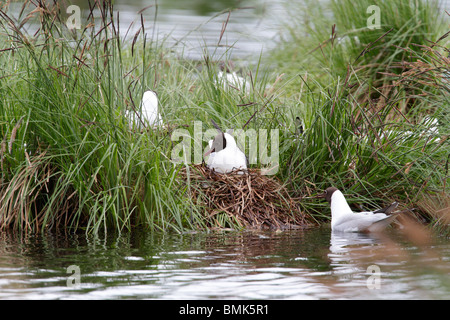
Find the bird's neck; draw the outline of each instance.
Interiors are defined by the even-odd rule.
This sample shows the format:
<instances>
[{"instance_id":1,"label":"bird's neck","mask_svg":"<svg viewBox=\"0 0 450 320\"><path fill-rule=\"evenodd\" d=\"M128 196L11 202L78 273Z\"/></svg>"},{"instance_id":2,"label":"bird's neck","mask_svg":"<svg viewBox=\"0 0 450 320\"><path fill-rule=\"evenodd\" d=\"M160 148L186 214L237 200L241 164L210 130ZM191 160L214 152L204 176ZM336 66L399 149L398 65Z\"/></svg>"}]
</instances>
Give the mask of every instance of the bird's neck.
<instances>
[{"instance_id":1,"label":"bird's neck","mask_svg":"<svg viewBox=\"0 0 450 320\"><path fill-rule=\"evenodd\" d=\"M331 209L332 217L336 217L342 215L342 214L351 213L352 211L347 202L344 196L341 191L337 190L332 194Z\"/></svg>"},{"instance_id":2,"label":"bird's neck","mask_svg":"<svg viewBox=\"0 0 450 320\"><path fill-rule=\"evenodd\" d=\"M226 140L226 148L236 148L236 146L237 146L235 141L233 137L229 134L228 133L224 133L224 136Z\"/></svg>"}]
</instances>

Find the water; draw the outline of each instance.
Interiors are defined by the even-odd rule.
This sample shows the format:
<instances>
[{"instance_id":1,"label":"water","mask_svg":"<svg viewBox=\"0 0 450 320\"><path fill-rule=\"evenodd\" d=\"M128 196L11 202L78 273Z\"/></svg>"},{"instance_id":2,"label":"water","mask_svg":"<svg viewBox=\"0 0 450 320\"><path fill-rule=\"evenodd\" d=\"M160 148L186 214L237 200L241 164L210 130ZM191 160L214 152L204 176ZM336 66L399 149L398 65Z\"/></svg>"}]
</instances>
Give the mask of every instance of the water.
<instances>
[{"instance_id":1,"label":"water","mask_svg":"<svg viewBox=\"0 0 450 320\"><path fill-rule=\"evenodd\" d=\"M78 235L21 236L8 233L0 233L0 299L224 299L450 299L450 242L444 238L436 238L433 243L420 246L407 240L395 229L382 238L367 235L351 234L343 236L332 235L328 227L288 232L201 232L190 234L135 232L129 235L101 237L97 238ZM217 58L225 54L238 59L254 56L276 44L280 18L283 14L281 1L195 1L159 0L157 13L154 5L143 12L147 34L181 51L186 58L202 60L204 47ZM138 11L155 2L116 0L116 8L120 13L121 32L125 36L128 26L132 26L127 37L131 38L140 26ZM224 23L228 18L228 13L217 13L231 6L248 7L233 11L223 37L219 42ZM85 1L79 1L81 7Z\"/></svg>"},{"instance_id":2,"label":"water","mask_svg":"<svg viewBox=\"0 0 450 320\"><path fill-rule=\"evenodd\" d=\"M143 21L147 40L160 44L164 43L165 47L172 48L174 52L187 59L198 60L203 60L206 51L210 57L216 60L228 58L239 59L244 64L249 58L253 61L257 60L260 54L275 46L279 35L282 18L286 15L282 0L267 1L263 0L200 0L196 1L166 0L151 1L145 0L116 0L114 6L114 18L116 27L120 26L119 31L120 35L131 43L135 35L141 28ZM88 2L84 0L69 0L68 3L77 5L81 10L80 29L84 28L88 22L87 18L90 12ZM9 14L17 19L22 9L22 1L13 1L9 8ZM31 36L37 31L38 25L32 19L22 27ZM22 20L35 7L30 5L24 9ZM67 22L71 13L66 13L63 7L61 20ZM100 20L101 16L100 10L94 10L93 15L95 19Z\"/></svg>"},{"instance_id":3,"label":"water","mask_svg":"<svg viewBox=\"0 0 450 320\"><path fill-rule=\"evenodd\" d=\"M141 27L141 13L147 38L157 43L162 43L187 59L198 60L203 60L206 52L215 60L223 60L227 58L238 60L240 64L258 61L259 56L278 45L281 35L287 37L285 25L289 23L290 17L284 4L287 0L198 0L194 1L176 0L115 0L114 5L114 17L117 26L117 13L119 13L119 31L122 37L131 41L136 33ZM68 0L68 3L78 5L81 10L81 30L86 26L89 9L88 1L82 0ZM13 1L10 6L10 13L17 17L22 8L22 1ZM38 25L28 23L23 27L31 35L35 33ZM444 10L450 8L450 0L443 0L439 2ZM62 21L66 21L70 15L63 10ZM94 10L94 17L100 20L101 15L98 10ZM29 6L24 12L23 17L32 10L34 6Z\"/></svg>"},{"instance_id":4,"label":"water","mask_svg":"<svg viewBox=\"0 0 450 320\"><path fill-rule=\"evenodd\" d=\"M421 247L412 244L394 230L382 238L367 235L351 234L343 236L331 235L328 226L304 231L274 232L202 232L187 234L136 232L132 234L102 238L87 237L83 235L54 235L22 237L8 233L0 233L0 299L209 299L450 299L450 247L448 239L437 238L432 245ZM79 283L75 280L79 273Z\"/></svg>"},{"instance_id":5,"label":"water","mask_svg":"<svg viewBox=\"0 0 450 320\"><path fill-rule=\"evenodd\" d=\"M202 60L206 51L215 59L223 59L227 57L243 60L249 58L254 60L262 53L276 45L280 29L280 17L285 16L282 0L272 1L251 0L241 1L236 0L194 1L164 0L155 2L134 0L135 1L120 0L115 2L115 9L120 12L120 22L122 26L122 35L126 34L128 26L132 25L128 35L130 39L140 27L141 23L139 12L144 8L149 7L142 12L145 26L148 37L160 42L164 41L167 46L172 47L185 58L195 60ZM235 8L229 15L228 8ZM153 5L157 2L157 7Z\"/></svg>"}]
</instances>

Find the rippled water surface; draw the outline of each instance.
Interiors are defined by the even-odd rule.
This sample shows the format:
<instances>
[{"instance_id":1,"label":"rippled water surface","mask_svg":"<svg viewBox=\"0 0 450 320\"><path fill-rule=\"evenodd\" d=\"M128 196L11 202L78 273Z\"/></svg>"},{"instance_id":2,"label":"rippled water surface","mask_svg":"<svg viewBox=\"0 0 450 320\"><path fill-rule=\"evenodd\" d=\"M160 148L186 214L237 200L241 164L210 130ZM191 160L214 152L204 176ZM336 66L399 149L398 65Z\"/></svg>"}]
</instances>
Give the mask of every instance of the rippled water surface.
<instances>
[{"instance_id":1,"label":"rippled water surface","mask_svg":"<svg viewBox=\"0 0 450 320\"><path fill-rule=\"evenodd\" d=\"M302 231L278 232L205 232L190 234L172 234L141 232L126 235L97 238L81 235L73 236L53 235L24 237L6 233L0 234L0 299L119 299L123 298L142 299L379 299L450 299L450 248L448 239L438 238L425 247L417 246L406 240L394 230L381 238L359 234L333 235L327 227Z\"/></svg>"},{"instance_id":2,"label":"rippled water surface","mask_svg":"<svg viewBox=\"0 0 450 320\"><path fill-rule=\"evenodd\" d=\"M256 61L262 52L275 46L280 33L281 22L286 15L282 0L201 0L193 1L171 0L116 0L113 13L115 24L121 37L131 43L135 35L144 26L146 39L172 49L186 59L203 60L206 52L215 59L229 58ZM80 29L84 28L88 22L87 18L91 15L88 1L82 0L70 0L69 3L77 5L80 9ZM8 12L17 19L22 11L23 1L11 1ZM23 30L32 36L37 31L38 25L32 21L24 25ZM101 19L101 12L95 8L92 15L97 22ZM32 11L35 7L29 4L25 9L22 18ZM62 21L67 21L69 15L62 10Z\"/></svg>"},{"instance_id":3,"label":"rippled water surface","mask_svg":"<svg viewBox=\"0 0 450 320\"><path fill-rule=\"evenodd\" d=\"M119 299L123 298L146 299L409 299L450 299L450 240L440 237L423 246L405 239L396 229L381 237L355 234L332 235L328 227L301 231L279 232L204 232L185 234L137 232L128 235L100 237L55 234L24 236L0 232L0 299ZM186 1L158 1L159 6L148 6L157 2L119 0L115 8L120 12L121 31L126 33L130 25L128 39L133 37L141 22L139 11L144 8L143 19L148 36L181 50L186 58L202 59L206 48L219 57L228 53L232 46L233 57L258 56L260 52L274 46L280 20L283 16L282 1L201 1L203 7L214 2L217 6L208 11L200 11L191 5L186 7ZM239 7L228 16L227 7ZM20 10L21 6L12 6L12 10ZM32 35L33 25L27 27ZM79 1L80 7L86 1Z\"/></svg>"}]
</instances>

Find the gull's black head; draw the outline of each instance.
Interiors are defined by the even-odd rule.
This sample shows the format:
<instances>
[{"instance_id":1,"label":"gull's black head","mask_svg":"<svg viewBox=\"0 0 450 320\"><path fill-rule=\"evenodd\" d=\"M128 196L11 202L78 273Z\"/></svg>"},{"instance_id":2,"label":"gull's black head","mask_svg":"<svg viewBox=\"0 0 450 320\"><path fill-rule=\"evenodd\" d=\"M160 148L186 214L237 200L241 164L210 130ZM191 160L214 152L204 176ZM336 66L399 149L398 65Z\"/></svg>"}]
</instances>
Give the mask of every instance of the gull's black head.
<instances>
[{"instance_id":1,"label":"gull's black head","mask_svg":"<svg viewBox=\"0 0 450 320\"><path fill-rule=\"evenodd\" d=\"M334 192L338 190L338 189L334 187L330 187L326 189L324 193L316 197L320 198L324 198L329 202L327 203L331 204L331 198Z\"/></svg>"},{"instance_id":2,"label":"gull's black head","mask_svg":"<svg viewBox=\"0 0 450 320\"><path fill-rule=\"evenodd\" d=\"M217 134L214 139L211 147L204 155L204 156L208 156L209 155L213 152L217 152L221 151L226 148L227 142L226 144L226 139L224 133L220 132L222 133Z\"/></svg>"}]
</instances>

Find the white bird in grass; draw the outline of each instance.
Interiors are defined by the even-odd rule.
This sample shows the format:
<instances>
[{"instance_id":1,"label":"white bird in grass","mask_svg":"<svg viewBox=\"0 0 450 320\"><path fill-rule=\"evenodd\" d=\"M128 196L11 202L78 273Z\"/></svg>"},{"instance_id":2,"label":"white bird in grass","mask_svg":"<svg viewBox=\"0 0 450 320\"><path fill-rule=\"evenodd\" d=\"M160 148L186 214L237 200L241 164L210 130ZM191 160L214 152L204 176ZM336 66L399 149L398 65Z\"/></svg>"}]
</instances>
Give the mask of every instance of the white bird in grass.
<instances>
[{"instance_id":1,"label":"white bird in grass","mask_svg":"<svg viewBox=\"0 0 450 320\"><path fill-rule=\"evenodd\" d=\"M240 76L235 72L229 73L227 72L219 71L217 75L218 80L215 82L218 82L223 81L224 87L226 90L228 86L241 90L243 90L248 93L250 89L250 86L248 82L244 78Z\"/></svg>"},{"instance_id":2,"label":"white bird in grass","mask_svg":"<svg viewBox=\"0 0 450 320\"><path fill-rule=\"evenodd\" d=\"M217 72L217 77L215 80L216 85L223 84L224 88L227 89L231 87L244 92L249 93L251 84L245 79L232 70L234 67L234 63L231 61L225 62L221 61L219 65L221 71Z\"/></svg>"},{"instance_id":3,"label":"white bird in grass","mask_svg":"<svg viewBox=\"0 0 450 320\"><path fill-rule=\"evenodd\" d=\"M131 122L130 126L134 126L141 129L142 125L148 126L153 128L164 125L162 119L158 109L158 99L157 94L153 91L149 90L149 91L144 92L139 110L136 111L136 112L127 110L126 115L130 120ZM139 111L139 115L135 113Z\"/></svg>"},{"instance_id":4,"label":"white bird in grass","mask_svg":"<svg viewBox=\"0 0 450 320\"><path fill-rule=\"evenodd\" d=\"M209 145L210 149L204 154L205 157L209 156L207 163L207 167L214 170L219 173L229 173L236 169L243 170L247 170L247 159L244 153L238 148L235 140L231 134L222 132L215 122L212 121L218 130L219 132L212 141L209 141ZM243 174L243 171L239 171L238 174Z\"/></svg>"},{"instance_id":5,"label":"white bird in grass","mask_svg":"<svg viewBox=\"0 0 450 320\"><path fill-rule=\"evenodd\" d=\"M356 213L352 211L341 191L334 187L330 187L325 190L325 192L317 197L326 198L331 207L331 211L332 219L331 223L332 231L345 232L379 232L389 225L397 217L399 213L390 214L398 205L397 201L384 208L371 212L362 212Z\"/></svg>"}]
</instances>

